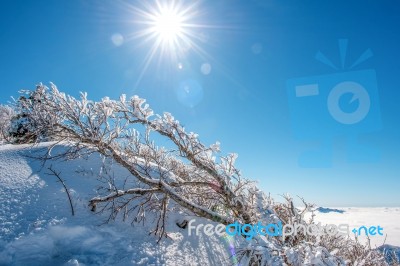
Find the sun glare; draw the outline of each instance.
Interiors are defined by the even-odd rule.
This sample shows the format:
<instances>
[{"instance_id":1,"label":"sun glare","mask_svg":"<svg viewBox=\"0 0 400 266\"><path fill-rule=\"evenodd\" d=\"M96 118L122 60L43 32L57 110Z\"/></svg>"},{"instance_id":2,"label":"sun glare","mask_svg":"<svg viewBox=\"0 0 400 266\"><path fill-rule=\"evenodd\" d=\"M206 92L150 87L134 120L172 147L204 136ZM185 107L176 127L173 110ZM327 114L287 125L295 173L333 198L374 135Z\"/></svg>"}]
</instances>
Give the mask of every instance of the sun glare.
<instances>
[{"instance_id":1,"label":"sun glare","mask_svg":"<svg viewBox=\"0 0 400 266\"><path fill-rule=\"evenodd\" d=\"M139 41L139 44L149 50L144 56L144 60L142 70L138 79L138 82L153 62L158 62L158 67L165 66L176 66L178 70L183 70L183 61L187 61L188 54L196 54L204 58L208 57L207 53L200 46L204 41L202 37L206 29L210 27L201 18L202 12L199 8L199 1L194 1L189 4L182 0L173 0L169 1L161 0L153 1L140 1L142 8L131 6L133 22L138 29L128 40L134 39Z\"/></svg>"},{"instance_id":2,"label":"sun glare","mask_svg":"<svg viewBox=\"0 0 400 266\"><path fill-rule=\"evenodd\" d=\"M150 2L143 2L143 9L135 8L135 23L142 24L143 27L136 33L134 37L140 39L146 43L151 45L150 56L158 54L164 59L171 59L176 60L181 59L182 53L194 45L193 38L196 38L196 31L201 27L192 21L196 16L196 10L197 4L185 5L183 1L155 1L151 4Z\"/></svg>"},{"instance_id":3,"label":"sun glare","mask_svg":"<svg viewBox=\"0 0 400 266\"><path fill-rule=\"evenodd\" d=\"M170 42L176 40L182 33L182 25L183 19L181 15L179 15L176 11L168 9L162 9L159 14L155 15L154 20L154 26L152 30L157 34L161 41L165 41Z\"/></svg>"}]
</instances>

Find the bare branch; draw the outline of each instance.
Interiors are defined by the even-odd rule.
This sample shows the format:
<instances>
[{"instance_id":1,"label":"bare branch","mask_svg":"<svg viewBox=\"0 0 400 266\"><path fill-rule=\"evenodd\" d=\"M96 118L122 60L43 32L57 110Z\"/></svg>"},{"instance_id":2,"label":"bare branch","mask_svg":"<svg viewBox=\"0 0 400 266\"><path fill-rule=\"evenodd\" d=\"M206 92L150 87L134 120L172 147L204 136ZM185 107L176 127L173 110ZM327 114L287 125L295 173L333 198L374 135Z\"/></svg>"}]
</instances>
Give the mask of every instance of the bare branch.
<instances>
[{"instance_id":1,"label":"bare branch","mask_svg":"<svg viewBox=\"0 0 400 266\"><path fill-rule=\"evenodd\" d=\"M63 186L65 191L67 194L71 209L72 216L76 215L74 209L71 196L64 181L61 177L61 172L56 172L51 165L48 169L51 173L47 174L49 175L53 175L57 177L59 181L60 182L61 182Z\"/></svg>"}]
</instances>

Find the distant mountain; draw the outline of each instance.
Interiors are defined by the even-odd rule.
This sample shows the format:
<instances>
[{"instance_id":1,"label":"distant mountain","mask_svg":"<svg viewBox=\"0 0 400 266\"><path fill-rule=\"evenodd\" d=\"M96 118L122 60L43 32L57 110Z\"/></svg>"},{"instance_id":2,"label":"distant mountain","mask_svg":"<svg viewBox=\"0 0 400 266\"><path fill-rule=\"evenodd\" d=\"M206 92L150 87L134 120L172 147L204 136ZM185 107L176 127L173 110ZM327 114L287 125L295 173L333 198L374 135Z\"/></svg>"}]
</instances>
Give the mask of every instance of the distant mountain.
<instances>
[{"instance_id":1,"label":"distant mountain","mask_svg":"<svg viewBox=\"0 0 400 266\"><path fill-rule=\"evenodd\" d=\"M344 210L329 208L320 207L316 209L318 211L322 213L329 213L331 212L342 213L346 212Z\"/></svg>"}]
</instances>

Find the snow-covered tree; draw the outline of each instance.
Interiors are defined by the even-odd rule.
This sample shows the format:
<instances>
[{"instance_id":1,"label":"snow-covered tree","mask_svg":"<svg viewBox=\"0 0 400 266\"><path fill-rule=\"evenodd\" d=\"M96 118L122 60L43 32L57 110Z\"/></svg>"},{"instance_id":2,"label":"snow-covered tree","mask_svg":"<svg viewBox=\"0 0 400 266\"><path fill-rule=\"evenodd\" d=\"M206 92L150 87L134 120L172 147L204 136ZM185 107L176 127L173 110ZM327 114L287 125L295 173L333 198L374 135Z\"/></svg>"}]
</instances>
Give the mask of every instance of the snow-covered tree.
<instances>
[{"instance_id":1,"label":"snow-covered tree","mask_svg":"<svg viewBox=\"0 0 400 266\"><path fill-rule=\"evenodd\" d=\"M156 214L157 218L155 233L161 237L166 235L165 220L169 212L179 210L220 223L228 224L234 221L244 224L255 224L261 219L267 222L310 224L314 221L305 221L304 213L311 210L312 206L305 203L305 209L301 211L295 208L291 197L285 196L285 203L276 203L257 188L255 184L242 177L240 172L235 166L236 154L221 155L218 142L208 146L200 141L197 134L188 131L169 113L155 115L145 100L135 96L128 99L123 95L117 100L112 100L107 97L98 102L87 100L87 93L81 93L80 100L59 91L53 83L49 88L40 84L34 92L25 92L28 98L34 96L34 101L21 101L22 106L29 116L34 125L32 133L37 136L50 135L56 142L70 143L67 153L60 155L64 158L71 158L94 152L101 153L105 161L110 160L124 167L131 174L120 183L109 173L109 169L105 166L103 175L109 177L96 196L89 200L92 211L109 211L111 218L121 217L143 222L147 213ZM319 238L300 234L283 238L263 237L256 237L238 250L238 255L241 265L342 265L346 263L361 265L385 265L380 254L343 237L332 238L328 237ZM161 137L169 140L169 148L156 146L155 140ZM51 147L43 158L51 158Z\"/></svg>"},{"instance_id":2,"label":"snow-covered tree","mask_svg":"<svg viewBox=\"0 0 400 266\"><path fill-rule=\"evenodd\" d=\"M9 133L11 122L11 121L15 115L15 111L14 110L11 106L5 105L0 105L0 142L2 142L6 141L9 137Z\"/></svg>"},{"instance_id":3,"label":"snow-covered tree","mask_svg":"<svg viewBox=\"0 0 400 266\"><path fill-rule=\"evenodd\" d=\"M102 203L114 201L118 198L126 198L127 202L132 195L152 196L157 195L157 199L161 199L164 203L161 212L167 212L170 200L199 216L227 224L235 219L242 222L249 223L253 222L254 208L249 202L250 195L248 189L250 182L242 178L239 171L234 165L237 155L232 153L225 156L219 155L219 143L207 146L200 142L196 133L187 132L171 114L155 115L144 100L137 96L127 99L124 94L119 100L112 100L107 97L98 102L88 101L86 93L81 93L81 99L76 99L61 92L52 84L50 89L42 85L38 86L34 93L24 92L35 96L35 104L21 102L35 126L33 134L40 135L47 131L56 140L74 142L78 149L86 148L100 153L106 157L110 157L129 171L137 184L137 187L127 189L113 188L113 192L92 199L90 203L93 208ZM157 134L170 140L175 147L172 150L157 146L152 139L153 134ZM232 212L228 216L224 210L228 209Z\"/></svg>"},{"instance_id":4,"label":"snow-covered tree","mask_svg":"<svg viewBox=\"0 0 400 266\"><path fill-rule=\"evenodd\" d=\"M37 110L41 105L41 99L42 95L40 93L39 85L36 90L32 91L22 91L23 95L18 98L14 105L14 114L11 118L10 123L7 134L10 142L19 144L22 143L32 143L40 141L49 140L48 132L44 130L38 130L36 127L36 120L31 117L32 110Z\"/></svg>"}]
</instances>

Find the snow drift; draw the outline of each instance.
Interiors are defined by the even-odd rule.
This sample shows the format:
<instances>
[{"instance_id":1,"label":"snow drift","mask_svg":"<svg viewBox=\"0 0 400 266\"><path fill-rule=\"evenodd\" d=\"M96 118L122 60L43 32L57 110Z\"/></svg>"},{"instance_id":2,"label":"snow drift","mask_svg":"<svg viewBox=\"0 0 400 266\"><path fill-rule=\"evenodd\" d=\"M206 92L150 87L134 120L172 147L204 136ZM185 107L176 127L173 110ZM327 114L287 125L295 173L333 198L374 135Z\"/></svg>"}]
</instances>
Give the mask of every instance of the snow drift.
<instances>
[{"instance_id":1,"label":"snow drift","mask_svg":"<svg viewBox=\"0 0 400 266\"><path fill-rule=\"evenodd\" d=\"M170 238L166 238L157 245L157 237L149 234L151 225L136 224L132 227L129 223L117 222L100 225L107 219L106 215L93 214L88 207L88 202L96 193L95 188L99 184L95 176L101 165L100 154L92 154L87 160L79 159L68 161L50 161L44 166L37 160L30 158L43 150L49 144L42 144L33 148L29 145L5 145L0 147L0 265L230 265L230 250L227 242L217 236L206 237L188 236L186 231L176 226L173 222L169 224ZM76 213L72 216L66 193L61 184L55 176L49 175L47 170L48 164L52 164L54 169L61 171L61 175L71 192ZM116 166L114 170L116 174L123 176L129 175L126 170ZM78 171L83 168L91 170L93 174L87 171ZM202 221L197 216L195 220ZM173 216L170 221L174 221Z\"/></svg>"}]
</instances>

